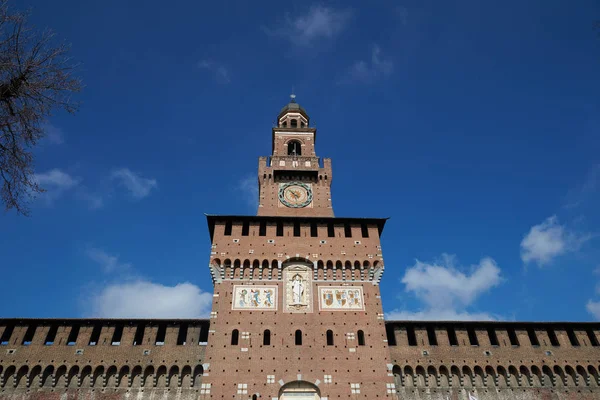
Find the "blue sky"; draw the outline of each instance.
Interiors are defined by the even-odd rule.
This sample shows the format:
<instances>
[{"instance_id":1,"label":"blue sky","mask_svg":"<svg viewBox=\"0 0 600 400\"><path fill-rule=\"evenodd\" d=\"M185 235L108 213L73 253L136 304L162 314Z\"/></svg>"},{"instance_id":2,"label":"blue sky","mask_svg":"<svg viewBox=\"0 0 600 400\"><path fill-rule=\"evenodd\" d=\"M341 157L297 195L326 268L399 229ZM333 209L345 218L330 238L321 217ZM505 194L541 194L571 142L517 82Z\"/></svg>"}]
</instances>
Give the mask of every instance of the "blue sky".
<instances>
[{"instance_id":1,"label":"blue sky","mask_svg":"<svg viewBox=\"0 0 600 400\"><path fill-rule=\"evenodd\" d=\"M23 0L12 4L21 9L31 7L33 25L51 28L70 44L86 88L78 97L82 106L76 115L55 114L47 124L48 137L36 150L36 173L49 192L35 201L29 219L10 212L0 215L1 317L155 316L162 317L205 317L210 306L212 287L207 266L210 248L204 213L255 214L254 180L258 157L270 153L270 128L292 87L318 129L317 155L333 159L333 200L336 216L390 217L382 241L386 270L381 287L387 318L549 320L600 320L600 36L593 26L600 17L599 2L582 0L575 6L564 1L381 1L365 2L123 1Z\"/></svg>"}]
</instances>

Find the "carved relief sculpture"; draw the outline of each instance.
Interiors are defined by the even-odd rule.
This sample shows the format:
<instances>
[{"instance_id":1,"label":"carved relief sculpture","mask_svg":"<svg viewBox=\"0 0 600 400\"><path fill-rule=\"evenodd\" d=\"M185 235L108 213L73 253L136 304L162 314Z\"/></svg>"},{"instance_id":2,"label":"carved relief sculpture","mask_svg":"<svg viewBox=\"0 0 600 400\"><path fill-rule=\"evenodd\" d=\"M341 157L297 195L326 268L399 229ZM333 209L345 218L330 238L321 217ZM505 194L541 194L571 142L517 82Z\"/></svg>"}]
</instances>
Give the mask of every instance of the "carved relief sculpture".
<instances>
[{"instance_id":1,"label":"carved relief sculpture","mask_svg":"<svg viewBox=\"0 0 600 400\"><path fill-rule=\"evenodd\" d=\"M235 285L233 289L232 304L232 310L277 310L277 286L262 286L240 285Z\"/></svg>"},{"instance_id":2,"label":"carved relief sculpture","mask_svg":"<svg viewBox=\"0 0 600 400\"><path fill-rule=\"evenodd\" d=\"M284 281L285 291L284 302L285 300L284 310L288 312L312 312L312 283L311 278L312 272L310 268L304 265L293 265L286 268L284 272Z\"/></svg>"}]
</instances>

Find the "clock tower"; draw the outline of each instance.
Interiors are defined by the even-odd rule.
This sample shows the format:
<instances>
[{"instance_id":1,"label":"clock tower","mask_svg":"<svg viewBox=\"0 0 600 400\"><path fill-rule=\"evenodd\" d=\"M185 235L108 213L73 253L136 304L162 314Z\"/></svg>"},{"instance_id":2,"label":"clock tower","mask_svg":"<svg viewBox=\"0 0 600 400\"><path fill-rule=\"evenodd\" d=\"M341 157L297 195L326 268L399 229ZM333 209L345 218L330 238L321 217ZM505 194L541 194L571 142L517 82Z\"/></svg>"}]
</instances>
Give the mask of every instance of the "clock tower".
<instances>
[{"instance_id":1,"label":"clock tower","mask_svg":"<svg viewBox=\"0 0 600 400\"><path fill-rule=\"evenodd\" d=\"M316 128L309 126L310 119L305 109L298 104L292 93L291 100L280 112L277 119L277 126L272 129L272 156L259 158L259 197L258 216L298 216L333 217L330 188L332 179L331 160L327 158L322 159L317 156L315 151L316 137Z\"/></svg>"}]
</instances>

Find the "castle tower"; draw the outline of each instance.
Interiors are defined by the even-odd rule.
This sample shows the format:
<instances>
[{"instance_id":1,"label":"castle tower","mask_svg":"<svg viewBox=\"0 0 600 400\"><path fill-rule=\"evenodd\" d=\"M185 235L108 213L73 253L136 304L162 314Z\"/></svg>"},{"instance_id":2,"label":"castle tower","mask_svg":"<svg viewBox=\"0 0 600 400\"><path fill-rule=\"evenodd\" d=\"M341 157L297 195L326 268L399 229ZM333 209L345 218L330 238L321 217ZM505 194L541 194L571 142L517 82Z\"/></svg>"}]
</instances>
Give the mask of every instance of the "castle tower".
<instances>
[{"instance_id":1,"label":"castle tower","mask_svg":"<svg viewBox=\"0 0 600 400\"><path fill-rule=\"evenodd\" d=\"M209 341L205 356L205 376L202 382L213 398L252 399L256 398L305 400L322 398L337 399L393 398L388 389L394 382L389 366L389 352L378 283L383 272L380 238L386 219L366 218L334 218L331 202L331 163L329 159L320 160L315 151L316 129L311 127L308 114L293 98L279 113L277 126L272 131L272 156L259 158L259 207L257 216L207 215L212 245L210 268L215 287Z\"/></svg>"}]
</instances>

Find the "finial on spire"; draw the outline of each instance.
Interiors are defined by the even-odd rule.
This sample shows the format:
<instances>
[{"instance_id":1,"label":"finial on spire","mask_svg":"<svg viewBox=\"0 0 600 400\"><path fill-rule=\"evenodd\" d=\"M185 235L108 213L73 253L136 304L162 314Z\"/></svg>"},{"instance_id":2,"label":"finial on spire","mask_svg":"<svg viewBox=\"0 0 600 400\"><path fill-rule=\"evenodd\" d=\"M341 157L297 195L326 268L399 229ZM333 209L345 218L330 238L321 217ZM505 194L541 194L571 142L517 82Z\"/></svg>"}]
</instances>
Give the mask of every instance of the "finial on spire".
<instances>
[{"instance_id":1,"label":"finial on spire","mask_svg":"<svg viewBox=\"0 0 600 400\"><path fill-rule=\"evenodd\" d=\"M293 103L295 103L295 100L296 96L293 92L290 96L292 104Z\"/></svg>"}]
</instances>

